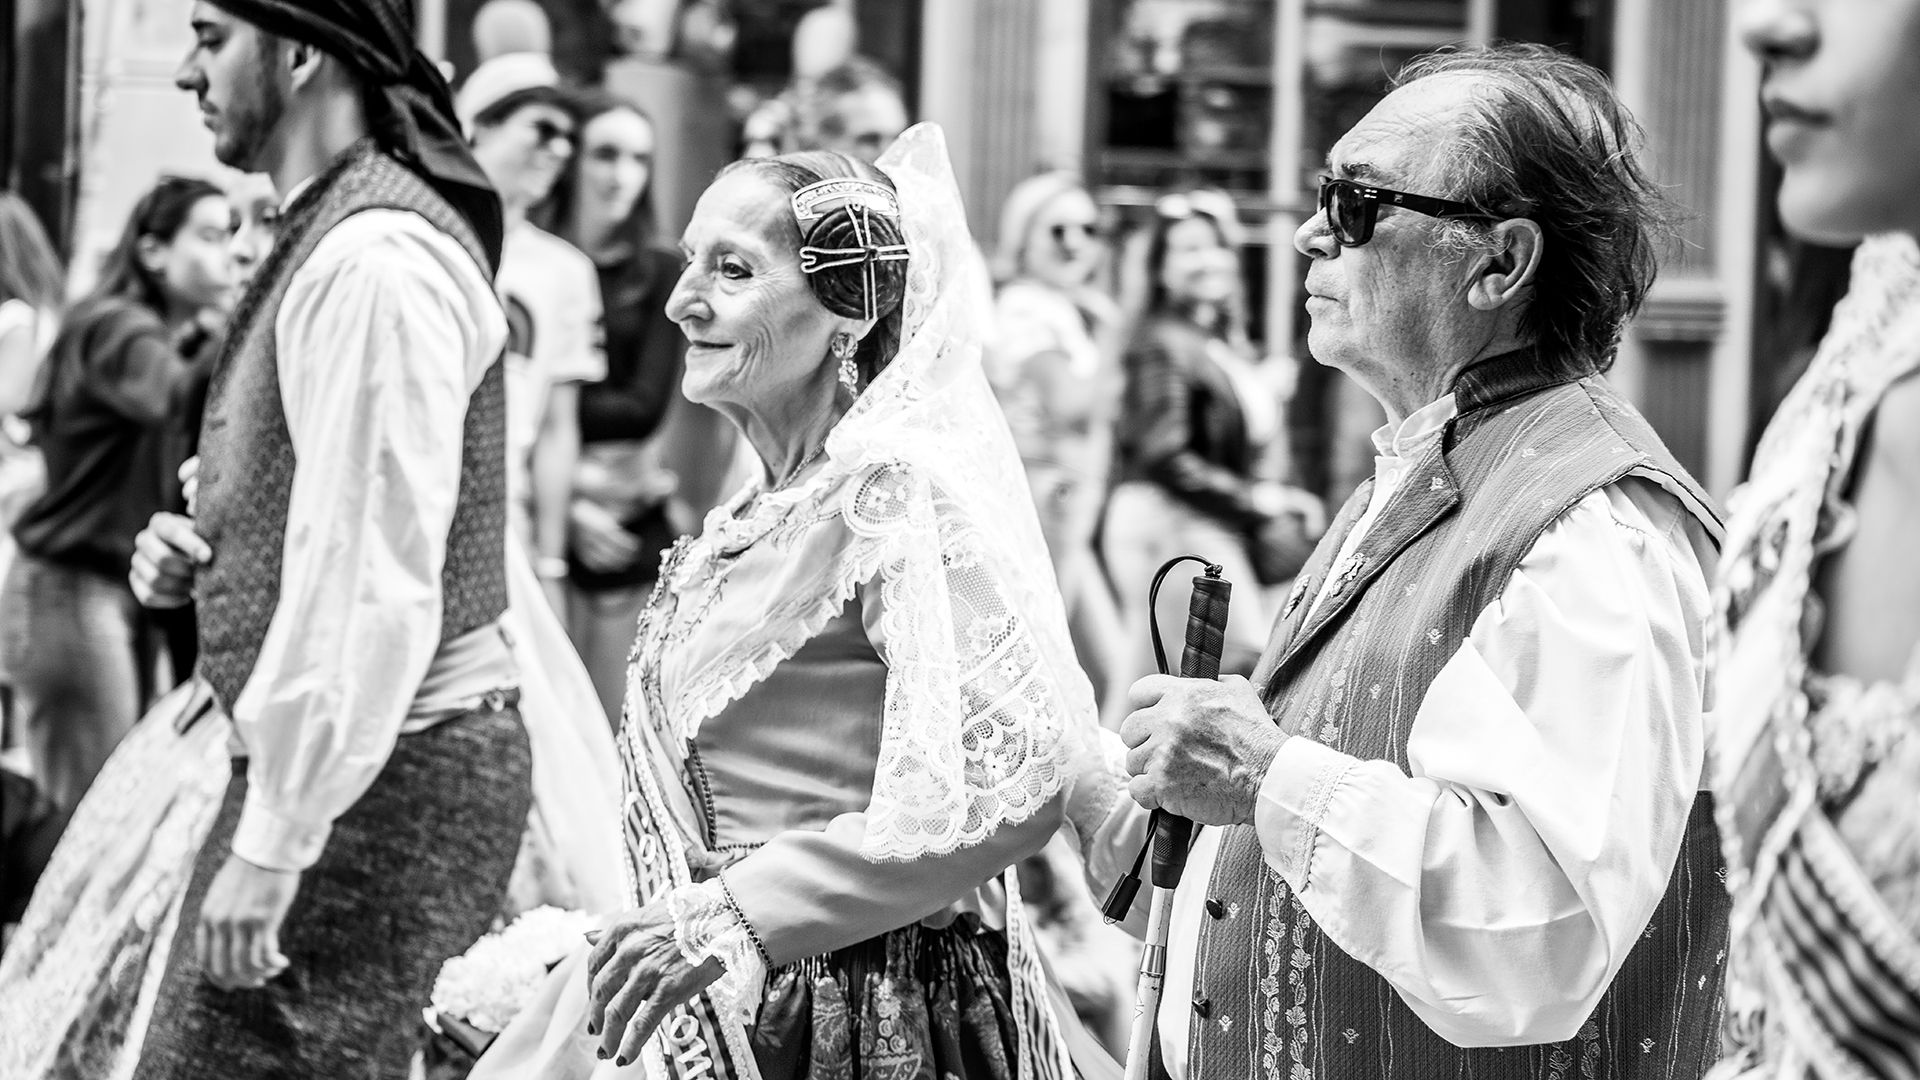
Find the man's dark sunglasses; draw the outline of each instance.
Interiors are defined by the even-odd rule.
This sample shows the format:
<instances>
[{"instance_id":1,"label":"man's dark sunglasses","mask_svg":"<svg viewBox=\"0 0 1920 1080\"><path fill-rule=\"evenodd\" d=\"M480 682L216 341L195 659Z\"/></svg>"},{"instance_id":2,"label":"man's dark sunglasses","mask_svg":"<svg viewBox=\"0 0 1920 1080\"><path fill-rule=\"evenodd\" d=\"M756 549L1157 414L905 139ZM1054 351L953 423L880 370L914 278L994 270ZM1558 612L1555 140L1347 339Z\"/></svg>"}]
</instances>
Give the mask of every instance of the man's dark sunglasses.
<instances>
[{"instance_id":1,"label":"man's dark sunglasses","mask_svg":"<svg viewBox=\"0 0 1920 1080\"><path fill-rule=\"evenodd\" d=\"M1467 203L1400 192L1354 181L1323 176L1320 183L1318 203L1338 244L1345 247L1356 247L1366 244L1372 237L1380 206L1385 204L1440 218L1465 218L1491 220L1498 217Z\"/></svg>"},{"instance_id":2,"label":"man's dark sunglasses","mask_svg":"<svg viewBox=\"0 0 1920 1080\"><path fill-rule=\"evenodd\" d=\"M534 120L531 126L540 145L546 146L558 140L564 141L570 150L575 146L577 135L573 128L560 125L544 118Z\"/></svg>"}]
</instances>

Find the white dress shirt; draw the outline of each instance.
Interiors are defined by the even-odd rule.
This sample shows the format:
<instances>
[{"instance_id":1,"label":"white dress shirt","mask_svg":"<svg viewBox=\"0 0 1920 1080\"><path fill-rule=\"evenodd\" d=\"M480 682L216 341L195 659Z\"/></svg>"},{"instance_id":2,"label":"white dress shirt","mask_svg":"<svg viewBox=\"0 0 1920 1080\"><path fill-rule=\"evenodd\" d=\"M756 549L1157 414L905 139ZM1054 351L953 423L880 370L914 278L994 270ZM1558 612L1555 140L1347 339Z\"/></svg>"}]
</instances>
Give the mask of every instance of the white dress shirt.
<instances>
[{"instance_id":1,"label":"white dress shirt","mask_svg":"<svg viewBox=\"0 0 1920 1080\"><path fill-rule=\"evenodd\" d=\"M374 782L414 712L416 729L436 719L415 705L441 645L441 575L459 488L466 404L505 342L505 316L483 272L457 242L412 212L379 209L356 213L330 230L296 271L276 316L275 333L282 404L298 465L292 481L278 605L266 631L258 661L232 709L236 735L249 759L247 795L232 850L250 863L273 869L302 870L317 860L334 822ZM496 627L472 632L491 638L463 651L465 680L512 686L511 659ZM431 697L444 697L448 680L437 672Z\"/></svg>"},{"instance_id":2,"label":"white dress shirt","mask_svg":"<svg viewBox=\"0 0 1920 1080\"><path fill-rule=\"evenodd\" d=\"M1382 975L1416 1014L1442 1037L1462 1046L1521 1045L1570 1039L1595 1007L1662 897L1701 779L1708 690L1702 660L1713 542L1679 500L1651 479L1635 476L1590 494L1547 529L1429 687L1410 730L1407 773L1389 761L1362 761L1302 737L1286 740L1262 783L1254 825L1265 855L1332 942ZM1222 832L1202 829L1176 900L1159 1024L1164 1061L1175 1080L1186 1076L1197 944ZM1373 435L1379 453L1370 504L1342 545L1336 568L1360 542L1407 471L1456 414L1451 394Z\"/></svg>"}]
</instances>

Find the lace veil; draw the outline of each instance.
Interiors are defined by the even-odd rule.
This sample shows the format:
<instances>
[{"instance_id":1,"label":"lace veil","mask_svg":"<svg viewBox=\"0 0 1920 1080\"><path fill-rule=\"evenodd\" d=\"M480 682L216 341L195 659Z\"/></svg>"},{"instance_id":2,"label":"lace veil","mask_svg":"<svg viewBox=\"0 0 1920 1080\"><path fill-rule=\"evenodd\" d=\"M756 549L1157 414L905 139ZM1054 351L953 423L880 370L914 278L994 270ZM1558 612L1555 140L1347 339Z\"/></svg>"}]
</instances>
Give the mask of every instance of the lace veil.
<instances>
[{"instance_id":1,"label":"lace veil","mask_svg":"<svg viewBox=\"0 0 1920 1080\"><path fill-rule=\"evenodd\" d=\"M982 840L1000 825L1026 819L1063 787L1079 749L1092 744L1098 726L1091 686L1075 660L1060 596L1012 435L982 370L982 351L994 319L987 275L970 235L941 129L921 123L902 135L876 164L896 183L910 251L901 348L830 434L825 445L829 472L867 476L851 486L843 511L856 536L878 540L890 666L881 749L862 854L874 859L907 859L950 851Z\"/></svg>"}]
</instances>

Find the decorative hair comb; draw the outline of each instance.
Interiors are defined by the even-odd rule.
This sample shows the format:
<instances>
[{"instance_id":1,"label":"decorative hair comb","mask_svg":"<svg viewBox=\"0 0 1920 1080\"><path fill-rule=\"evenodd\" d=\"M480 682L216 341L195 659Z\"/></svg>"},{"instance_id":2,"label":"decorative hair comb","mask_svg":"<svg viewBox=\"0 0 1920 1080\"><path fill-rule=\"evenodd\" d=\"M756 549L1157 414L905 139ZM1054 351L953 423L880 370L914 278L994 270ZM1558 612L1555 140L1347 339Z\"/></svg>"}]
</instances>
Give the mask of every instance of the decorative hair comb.
<instances>
[{"instance_id":1,"label":"decorative hair comb","mask_svg":"<svg viewBox=\"0 0 1920 1080\"><path fill-rule=\"evenodd\" d=\"M822 219L837 211L846 210L853 232L853 246L824 247L806 243L800 249L802 271L810 275L823 270L845 266L861 265L864 279L861 293L865 319L878 318L875 263L887 261L908 261L910 254L907 244L878 244L871 218L875 213L898 221L900 213L896 195L881 184L858 178L833 178L808 185L792 195L791 204L795 218L809 242Z\"/></svg>"},{"instance_id":2,"label":"decorative hair comb","mask_svg":"<svg viewBox=\"0 0 1920 1080\"><path fill-rule=\"evenodd\" d=\"M791 204L797 222L804 226L823 217L833 209L857 205L896 219L900 217L898 202L894 193L881 184L861 178L831 178L808 185L791 195Z\"/></svg>"}]
</instances>

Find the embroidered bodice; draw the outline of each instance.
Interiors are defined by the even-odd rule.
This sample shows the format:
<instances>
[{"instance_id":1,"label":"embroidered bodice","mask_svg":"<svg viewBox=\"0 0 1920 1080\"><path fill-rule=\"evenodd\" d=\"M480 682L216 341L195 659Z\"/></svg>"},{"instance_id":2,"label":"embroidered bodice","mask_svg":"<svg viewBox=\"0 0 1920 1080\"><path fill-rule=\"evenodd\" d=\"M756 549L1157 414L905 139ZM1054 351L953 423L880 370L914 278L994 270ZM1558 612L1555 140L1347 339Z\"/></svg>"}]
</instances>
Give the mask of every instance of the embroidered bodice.
<instances>
[{"instance_id":1,"label":"embroidered bodice","mask_svg":"<svg viewBox=\"0 0 1920 1080\"><path fill-rule=\"evenodd\" d=\"M1710 770L1722 804L1721 829L1735 904L1733 954L1726 990L1728 1058L1720 1077L1846 1076L1885 1034L1863 1017L1920 983L1920 827L1916 827L1914 792L1920 789L1920 741L1909 737L1920 710L1920 649L1901 681L1872 683L1815 669L1811 657L1821 638L1824 609L1815 587L1822 559L1850 542L1856 525L1849 490L1875 411L1891 387L1920 369L1920 250L1909 236L1881 236L1864 242L1854 260L1852 285L1816 358L1767 428L1748 483L1734 494L1728 542L1715 595L1717 618L1711 627L1719 700ZM1825 921L1812 939L1798 931L1808 918ZM1798 886L1818 880L1818 893Z\"/></svg>"}]
</instances>

